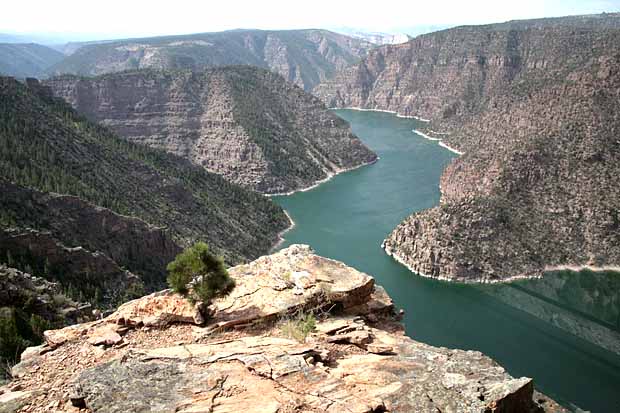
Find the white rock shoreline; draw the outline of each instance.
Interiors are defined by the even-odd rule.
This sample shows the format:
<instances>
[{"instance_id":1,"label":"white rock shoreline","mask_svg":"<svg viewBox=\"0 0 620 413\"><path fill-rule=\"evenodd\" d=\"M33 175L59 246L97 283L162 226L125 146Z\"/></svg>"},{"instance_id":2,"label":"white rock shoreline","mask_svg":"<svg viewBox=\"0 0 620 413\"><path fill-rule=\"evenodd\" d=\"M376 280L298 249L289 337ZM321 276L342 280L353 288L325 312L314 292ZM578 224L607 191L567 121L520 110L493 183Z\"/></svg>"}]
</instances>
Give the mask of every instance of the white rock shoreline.
<instances>
[{"instance_id":1,"label":"white rock shoreline","mask_svg":"<svg viewBox=\"0 0 620 413\"><path fill-rule=\"evenodd\" d=\"M434 141L438 141L438 145L458 155L462 155L465 153L455 149L444 143L442 139L432 137L416 129L411 130L415 133L428 140Z\"/></svg>"},{"instance_id":2,"label":"white rock shoreline","mask_svg":"<svg viewBox=\"0 0 620 413\"><path fill-rule=\"evenodd\" d=\"M351 110L362 111L377 112L390 113L395 115L400 118L410 118L418 120L422 122L430 122L430 120L418 116L410 115L402 115L395 111L386 110L378 109L371 109L355 107L331 107L330 110L344 109Z\"/></svg>"},{"instance_id":3,"label":"white rock shoreline","mask_svg":"<svg viewBox=\"0 0 620 413\"><path fill-rule=\"evenodd\" d=\"M567 271L575 272L579 272L585 270L596 272L604 272L608 271L613 272L620 272L620 266L603 266L579 265L560 265L556 266L549 266L545 267L544 272Z\"/></svg>"},{"instance_id":4,"label":"white rock shoreline","mask_svg":"<svg viewBox=\"0 0 620 413\"><path fill-rule=\"evenodd\" d=\"M348 168L336 171L335 173L328 173L328 176L324 179L323 179L308 187L302 189L291 191L287 193L269 194L263 194L267 197L280 196L288 196L298 192L305 192L313 189L337 176L337 175L358 169L362 167L371 165L377 162L381 158L377 157L377 158L370 162L364 163L351 168ZM281 231L278 235L278 239L275 244L271 247L270 251L275 251L285 240L284 235L295 227L296 224L288 212L285 209L284 212L289 220L290 224L287 228Z\"/></svg>"},{"instance_id":5,"label":"white rock shoreline","mask_svg":"<svg viewBox=\"0 0 620 413\"><path fill-rule=\"evenodd\" d=\"M290 191L285 193L263 194L267 197L282 196L287 196L292 195L299 192L305 192L309 191L330 180L336 176L340 174L352 171L360 168L366 166L371 165L377 162L381 158L377 157L373 161L360 164L353 167L349 168L340 169L334 172L328 172L327 177L307 187Z\"/></svg>"},{"instance_id":6,"label":"white rock shoreline","mask_svg":"<svg viewBox=\"0 0 620 413\"><path fill-rule=\"evenodd\" d=\"M437 277L422 273L415 270L400 256L395 252L385 247L385 239L381 246L387 255L391 257L396 261L404 266L411 272L422 277L445 282L465 284L504 284L516 281L523 280L541 279L543 276L527 275L520 275L494 280L478 278L472 279L457 279L441 276Z\"/></svg>"},{"instance_id":7,"label":"white rock shoreline","mask_svg":"<svg viewBox=\"0 0 620 413\"><path fill-rule=\"evenodd\" d=\"M296 226L295 222L290 215L286 210L283 210L290 223L288 227L278 233L278 241L271 247L270 252L271 253L275 251L279 246L283 244L285 240L284 235L290 231Z\"/></svg>"}]
</instances>

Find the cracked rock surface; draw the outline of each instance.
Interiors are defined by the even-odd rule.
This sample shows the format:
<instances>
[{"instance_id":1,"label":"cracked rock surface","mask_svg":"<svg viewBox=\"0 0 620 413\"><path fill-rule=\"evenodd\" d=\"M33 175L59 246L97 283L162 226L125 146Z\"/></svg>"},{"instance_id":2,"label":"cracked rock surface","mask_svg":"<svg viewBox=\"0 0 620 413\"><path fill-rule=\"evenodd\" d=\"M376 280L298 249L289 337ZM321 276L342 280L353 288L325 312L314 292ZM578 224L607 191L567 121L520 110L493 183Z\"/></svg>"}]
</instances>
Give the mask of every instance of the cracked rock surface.
<instances>
[{"instance_id":1,"label":"cracked rock surface","mask_svg":"<svg viewBox=\"0 0 620 413\"><path fill-rule=\"evenodd\" d=\"M126 304L108 318L46 334L50 338L64 335L64 340L49 340L46 345L29 350L14 369L15 380L1 391L5 400L19 399L23 406L12 410L22 412L70 412L85 411L107 413L142 411L163 412L457 412L522 412L565 411L553 401L535 392L532 378L512 378L501 366L479 352L439 348L417 342L404 335L400 324L395 321L393 306L371 277L341 263L317 256L306 246L295 245L286 249L230 271L237 283L236 294L214 303L209 310L213 317L205 321L192 318L195 308L169 292L153 294ZM277 320L303 308L317 311L317 327L302 342L284 336ZM303 273L309 279L301 296L292 292L296 287L287 272ZM93 337L108 337L112 331L122 340L94 340ZM379 309L378 302L385 303L379 312L369 313L361 310ZM331 283L331 291L319 286Z\"/></svg>"}]
</instances>

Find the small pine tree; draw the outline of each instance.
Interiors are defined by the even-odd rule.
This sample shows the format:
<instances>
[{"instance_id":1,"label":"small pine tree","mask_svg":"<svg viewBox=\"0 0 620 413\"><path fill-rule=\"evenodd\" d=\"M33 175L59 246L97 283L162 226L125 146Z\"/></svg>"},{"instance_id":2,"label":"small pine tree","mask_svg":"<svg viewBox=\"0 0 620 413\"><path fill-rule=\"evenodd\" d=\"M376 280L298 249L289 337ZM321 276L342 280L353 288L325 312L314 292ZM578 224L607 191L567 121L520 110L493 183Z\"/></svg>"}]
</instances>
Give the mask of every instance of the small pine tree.
<instances>
[{"instance_id":1,"label":"small pine tree","mask_svg":"<svg viewBox=\"0 0 620 413\"><path fill-rule=\"evenodd\" d=\"M168 273L168 285L176 292L186 296L193 300L199 300L208 305L214 298L227 295L231 292L235 285L234 281L229 275L224 265L222 258L214 255L210 252L207 244L203 242L199 242L178 255L167 267Z\"/></svg>"}]
</instances>

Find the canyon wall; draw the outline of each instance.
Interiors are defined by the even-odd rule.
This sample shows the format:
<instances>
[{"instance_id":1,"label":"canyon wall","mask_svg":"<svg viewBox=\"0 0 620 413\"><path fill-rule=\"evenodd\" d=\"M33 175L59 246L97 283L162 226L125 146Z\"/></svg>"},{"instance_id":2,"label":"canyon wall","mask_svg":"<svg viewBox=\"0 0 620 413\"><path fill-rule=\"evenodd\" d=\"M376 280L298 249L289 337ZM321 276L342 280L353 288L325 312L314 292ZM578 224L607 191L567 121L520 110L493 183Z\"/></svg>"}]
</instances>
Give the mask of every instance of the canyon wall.
<instances>
[{"instance_id":1,"label":"canyon wall","mask_svg":"<svg viewBox=\"0 0 620 413\"><path fill-rule=\"evenodd\" d=\"M441 179L441 206L408 217L383 243L386 251L418 273L437 278L464 281L499 281L526 276L540 276L548 266L567 265L614 266L620 261L618 189L614 182L620 157L620 122L617 109L620 99L620 44L619 15L517 22L485 26L457 28L421 36L406 44L379 48L359 64L349 68L330 81L317 87L316 93L330 105L385 109L430 119L424 132L465 153L448 166Z\"/></svg>"},{"instance_id":2,"label":"canyon wall","mask_svg":"<svg viewBox=\"0 0 620 413\"><path fill-rule=\"evenodd\" d=\"M336 173L374 161L377 157L353 135L347 123L328 111L319 100L285 81L282 77L262 69L238 66L212 69L200 73L140 71L106 75L89 79L67 76L54 78L45 82L56 96L64 98L78 111L91 119L109 127L128 140L162 149L185 158L213 173L221 175L230 181L263 193L281 193L305 188Z\"/></svg>"}]
</instances>

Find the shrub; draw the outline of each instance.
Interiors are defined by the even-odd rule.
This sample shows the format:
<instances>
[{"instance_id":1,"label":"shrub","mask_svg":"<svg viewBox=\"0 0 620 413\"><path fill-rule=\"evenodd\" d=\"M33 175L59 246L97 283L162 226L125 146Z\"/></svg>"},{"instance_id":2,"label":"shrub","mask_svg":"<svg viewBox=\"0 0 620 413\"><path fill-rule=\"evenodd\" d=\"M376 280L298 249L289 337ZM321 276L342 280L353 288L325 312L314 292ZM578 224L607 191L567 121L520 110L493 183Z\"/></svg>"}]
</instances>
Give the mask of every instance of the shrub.
<instances>
[{"instance_id":1,"label":"shrub","mask_svg":"<svg viewBox=\"0 0 620 413\"><path fill-rule=\"evenodd\" d=\"M316 317L311 313L299 313L298 315L283 322L280 329L283 335L287 337L292 338L302 343L306 340L307 336L316 329Z\"/></svg>"},{"instance_id":2,"label":"shrub","mask_svg":"<svg viewBox=\"0 0 620 413\"><path fill-rule=\"evenodd\" d=\"M0 309L0 363L5 364L10 364L18 360L20 353L33 343L24 338L23 335L28 335L29 331L19 331L24 329L23 320L19 319L18 315L14 309L5 307Z\"/></svg>"},{"instance_id":3,"label":"shrub","mask_svg":"<svg viewBox=\"0 0 620 413\"><path fill-rule=\"evenodd\" d=\"M174 291L188 297L193 300L199 300L208 305L214 298L226 295L231 292L235 285L234 281L229 275L224 265L222 258L214 255L210 252L207 243L199 242L181 253L167 266L168 272L168 284Z\"/></svg>"}]
</instances>

